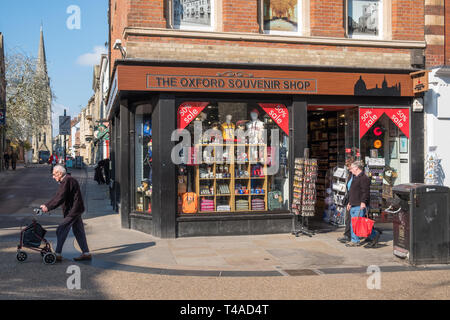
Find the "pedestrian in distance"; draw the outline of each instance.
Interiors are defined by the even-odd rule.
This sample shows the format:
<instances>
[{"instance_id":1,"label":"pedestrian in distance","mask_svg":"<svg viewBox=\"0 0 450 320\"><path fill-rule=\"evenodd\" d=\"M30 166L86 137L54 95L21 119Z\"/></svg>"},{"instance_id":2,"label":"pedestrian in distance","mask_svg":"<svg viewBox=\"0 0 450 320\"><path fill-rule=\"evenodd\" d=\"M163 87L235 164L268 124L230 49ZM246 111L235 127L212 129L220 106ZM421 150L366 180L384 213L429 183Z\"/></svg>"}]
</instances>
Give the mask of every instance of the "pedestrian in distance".
<instances>
[{"instance_id":1,"label":"pedestrian in distance","mask_svg":"<svg viewBox=\"0 0 450 320\"><path fill-rule=\"evenodd\" d=\"M59 187L55 196L45 204L41 205L42 212L48 212L62 206L64 218L62 222L57 228L56 232L57 238L57 246L55 252L58 262L62 262L62 249L71 227L83 254L73 260L77 261L88 260L92 259L88 246L83 221L81 217L85 209L80 188L77 180L69 175L63 165L56 165L53 170L53 179L59 183Z\"/></svg>"},{"instance_id":2,"label":"pedestrian in distance","mask_svg":"<svg viewBox=\"0 0 450 320\"><path fill-rule=\"evenodd\" d=\"M342 243L346 243L351 241L351 218L349 210L345 210L345 229L343 237L336 239ZM349 192L353 179L353 175L350 170L351 166L351 165L354 161L354 158L350 158L346 160L346 166L348 173L347 179L346 182L346 188L347 190L343 204L347 207L349 199Z\"/></svg>"},{"instance_id":3,"label":"pedestrian in distance","mask_svg":"<svg viewBox=\"0 0 450 320\"><path fill-rule=\"evenodd\" d=\"M5 166L5 170L8 170L9 168L9 163L10 157L7 151L6 153L5 151L4 156Z\"/></svg>"},{"instance_id":4,"label":"pedestrian in distance","mask_svg":"<svg viewBox=\"0 0 450 320\"><path fill-rule=\"evenodd\" d=\"M104 162L100 161L99 161L95 168L94 180L97 181L98 184L105 184L105 180L103 174L103 166Z\"/></svg>"},{"instance_id":5,"label":"pedestrian in distance","mask_svg":"<svg viewBox=\"0 0 450 320\"><path fill-rule=\"evenodd\" d=\"M368 212L368 208L370 197L370 179L365 175L363 166L360 161L356 161L350 165L350 170L353 175L353 177L349 192L349 198L347 206L347 209L350 213L351 218L356 217L364 217ZM373 228L371 233L365 242L369 242L365 246L365 248L372 248L376 246L382 231ZM354 247L362 245L359 237L354 234L353 227L351 227L351 241L345 245L349 247Z\"/></svg>"},{"instance_id":6,"label":"pedestrian in distance","mask_svg":"<svg viewBox=\"0 0 450 320\"><path fill-rule=\"evenodd\" d=\"M105 183L108 185L110 185L110 160L107 158L102 160L103 164L103 168L105 180Z\"/></svg>"},{"instance_id":7,"label":"pedestrian in distance","mask_svg":"<svg viewBox=\"0 0 450 320\"><path fill-rule=\"evenodd\" d=\"M51 171L53 174L53 169L56 164L58 164L58 158L56 154L52 154L48 161L48 162L51 166Z\"/></svg>"},{"instance_id":8,"label":"pedestrian in distance","mask_svg":"<svg viewBox=\"0 0 450 320\"><path fill-rule=\"evenodd\" d=\"M13 150L10 157L11 157L11 164L12 170L16 170L16 165L18 157L18 155L15 150Z\"/></svg>"}]
</instances>

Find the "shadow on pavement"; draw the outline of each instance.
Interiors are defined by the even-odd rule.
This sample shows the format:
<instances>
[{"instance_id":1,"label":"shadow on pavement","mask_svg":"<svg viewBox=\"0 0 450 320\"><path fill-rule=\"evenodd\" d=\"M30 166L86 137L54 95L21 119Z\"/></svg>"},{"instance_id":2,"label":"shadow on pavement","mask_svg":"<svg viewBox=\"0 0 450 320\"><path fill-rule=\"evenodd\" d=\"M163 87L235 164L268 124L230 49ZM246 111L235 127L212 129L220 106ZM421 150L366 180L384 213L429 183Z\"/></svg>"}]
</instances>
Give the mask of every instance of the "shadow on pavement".
<instances>
[{"instance_id":1,"label":"shadow on pavement","mask_svg":"<svg viewBox=\"0 0 450 320\"><path fill-rule=\"evenodd\" d=\"M136 251L148 248L156 245L156 243L154 242L149 242L145 243L142 243L126 244L118 246L103 248L92 250L91 251L92 253L105 250L118 248L118 249L111 252L106 253L102 253L96 254L97 257L106 256L111 256L118 255L126 253L132 253Z\"/></svg>"}]
</instances>

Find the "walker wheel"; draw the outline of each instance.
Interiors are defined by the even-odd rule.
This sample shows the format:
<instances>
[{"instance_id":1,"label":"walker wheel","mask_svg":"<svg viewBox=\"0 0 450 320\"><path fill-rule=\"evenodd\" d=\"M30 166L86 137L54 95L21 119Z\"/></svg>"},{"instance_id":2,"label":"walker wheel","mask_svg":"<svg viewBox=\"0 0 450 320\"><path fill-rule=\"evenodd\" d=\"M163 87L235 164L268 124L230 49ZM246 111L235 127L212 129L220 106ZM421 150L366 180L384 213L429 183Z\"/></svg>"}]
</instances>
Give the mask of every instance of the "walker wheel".
<instances>
[{"instance_id":1,"label":"walker wheel","mask_svg":"<svg viewBox=\"0 0 450 320\"><path fill-rule=\"evenodd\" d=\"M19 253L18 251L16 257L19 262L23 262L26 261L27 257L27 253L23 251L19 251Z\"/></svg>"},{"instance_id":2,"label":"walker wheel","mask_svg":"<svg viewBox=\"0 0 450 320\"><path fill-rule=\"evenodd\" d=\"M56 261L56 255L54 253L50 252L48 253L47 253L43 256L43 260L44 264L54 264Z\"/></svg>"}]
</instances>

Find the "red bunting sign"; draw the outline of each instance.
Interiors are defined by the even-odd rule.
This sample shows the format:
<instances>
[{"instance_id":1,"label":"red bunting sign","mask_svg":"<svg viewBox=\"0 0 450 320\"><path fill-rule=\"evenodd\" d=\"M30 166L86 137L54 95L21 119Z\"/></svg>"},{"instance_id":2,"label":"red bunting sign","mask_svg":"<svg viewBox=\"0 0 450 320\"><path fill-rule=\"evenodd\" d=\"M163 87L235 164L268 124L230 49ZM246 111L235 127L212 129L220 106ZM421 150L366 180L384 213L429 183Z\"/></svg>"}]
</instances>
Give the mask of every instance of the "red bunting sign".
<instances>
[{"instance_id":1,"label":"red bunting sign","mask_svg":"<svg viewBox=\"0 0 450 320\"><path fill-rule=\"evenodd\" d=\"M405 108L360 108L359 117L360 115L360 140L379 119L384 113L392 120L405 135L409 138L409 109Z\"/></svg>"},{"instance_id":2,"label":"red bunting sign","mask_svg":"<svg viewBox=\"0 0 450 320\"><path fill-rule=\"evenodd\" d=\"M179 105L177 117L178 115L178 127L180 130L183 129L198 116L209 103L210 102L184 102L180 106Z\"/></svg>"},{"instance_id":3,"label":"red bunting sign","mask_svg":"<svg viewBox=\"0 0 450 320\"><path fill-rule=\"evenodd\" d=\"M264 110L274 121L289 137L289 114L288 110L286 106L282 104L281 104L280 104L259 103L259 104Z\"/></svg>"},{"instance_id":4,"label":"red bunting sign","mask_svg":"<svg viewBox=\"0 0 450 320\"><path fill-rule=\"evenodd\" d=\"M409 109L404 108L406 109L386 109L386 111L385 111L387 115L397 126L406 136L409 140Z\"/></svg>"},{"instance_id":5,"label":"red bunting sign","mask_svg":"<svg viewBox=\"0 0 450 320\"><path fill-rule=\"evenodd\" d=\"M379 119L383 114L384 113L384 109L371 108L360 108L360 140L367 132Z\"/></svg>"}]
</instances>

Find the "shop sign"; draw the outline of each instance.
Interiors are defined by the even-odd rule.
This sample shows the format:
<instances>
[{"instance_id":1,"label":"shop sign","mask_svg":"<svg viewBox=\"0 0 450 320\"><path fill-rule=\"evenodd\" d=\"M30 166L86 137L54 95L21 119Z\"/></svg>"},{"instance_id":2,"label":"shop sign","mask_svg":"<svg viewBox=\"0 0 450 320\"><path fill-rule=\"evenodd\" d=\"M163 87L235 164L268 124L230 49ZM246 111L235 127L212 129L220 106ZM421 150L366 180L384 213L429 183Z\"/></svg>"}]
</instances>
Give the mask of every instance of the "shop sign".
<instances>
[{"instance_id":1,"label":"shop sign","mask_svg":"<svg viewBox=\"0 0 450 320\"><path fill-rule=\"evenodd\" d=\"M166 89L175 90L210 91L257 92L263 91L272 92L301 93L315 93L317 90L317 80L313 79L277 78L255 77L251 74L244 74L232 72L218 73L217 76L191 76L169 75L161 75L147 74L147 89L158 89L162 90Z\"/></svg>"},{"instance_id":2,"label":"shop sign","mask_svg":"<svg viewBox=\"0 0 450 320\"><path fill-rule=\"evenodd\" d=\"M109 140L109 130L106 125L102 124L101 124L96 128L95 132L95 136L100 140Z\"/></svg>"},{"instance_id":3,"label":"shop sign","mask_svg":"<svg viewBox=\"0 0 450 320\"><path fill-rule=\"evenodd\" d=\"M416 72L410 73L410 75L413 81L413 92L414 94L428 91L429 87L428 76L428 70L424 70Z\"/></svg>"},{"instance_id":4,"label":"shop sign","mask_svg":"<svg viewBox=\"0 0 450 320\"><path fill-rule=\"evenodd\" d=\"M288 110L286 106L282 104L281 104L280 104L259 103L259 104L263 109L274 121L289 137L289 114Z\"/></svg>"},{"instance_id":5,"label":"shop sign","mask_svg":"<svg viewBox=\"0 0 450 320\"><path fill-rule=\"evenodd\" d=\"M109 118L113 104L115 100L118 95L118 89L119 91L118 82L118 75L117 70L112 83L112 85L109 91L109 95L107 104L106 109L106 113L108 116Z\"/></svg>"},{"instance_id":6,"label":"shop sign","mask_svg":"<svg viewBox=\"0 0 450 320\"><path fill-rule=\"evenodd\" d=\"M210 102L183 102L178 109L178 115L177 113L178 123L178 127L181 131L183 129L198 116L209 103Z\"/></svg>"},{"instance_id":7,"label":"shop sign","mask_svg":"<svg viewBox=\"0 0 450 320\"><path fill-rule=\"evenodd\" d=\"M293 94L299 95L304 94L360 96L414 96L413 89L413 82L410 74L356 73L350 72L312 71L286 70L280 69L234 69L202 67L180 67L175 63L162 63L166 66L155 63L155 65L118 65L116 71L119 80L113 83L110 90L110 97L108 101L108 106L113 103L114 91L117 86L119 91L157 91L180 92L219 92L252 93Z\"/></svg>"},{"instance_id":8,"label":"shop sign","mask_svg":"<svg viewBox=\"0 0 450 320\"><path fill-rule=\"evenodd\" d=\"M379 119L384 113L390 118L405 135L409 138L409 109L405 108L360 108L360 140L367 132Z\"/></svg>"}]
</instances>

